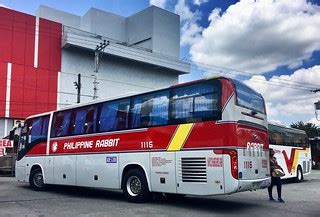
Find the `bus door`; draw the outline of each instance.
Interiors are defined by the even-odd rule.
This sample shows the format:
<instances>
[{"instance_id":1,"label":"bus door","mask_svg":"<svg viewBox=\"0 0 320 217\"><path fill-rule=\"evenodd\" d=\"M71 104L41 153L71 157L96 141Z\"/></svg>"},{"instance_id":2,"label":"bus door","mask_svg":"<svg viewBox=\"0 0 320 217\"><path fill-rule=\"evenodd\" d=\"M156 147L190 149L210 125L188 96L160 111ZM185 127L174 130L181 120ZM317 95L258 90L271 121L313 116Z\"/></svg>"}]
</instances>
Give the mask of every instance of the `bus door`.
<instances>
[{"instance_id":1,"label":"bus door","mask_svg":"<svg viewBox=\"0 0 320 217\"><path fill-rule=\"evenodd\" d=\"M22 125L22 128L16 128L14 132L14 137L12 138L14 142L14 146L17 147L17 154L15 166L15 177L20 181L26 181L26 158L24 157L26 153L26 149L27 135L28 135L27 131L27 127L23 127Z\"/></svg>"},{"instance_id":2,"label":"bus door","mask_svg":"<svg viewBox=\"0 0 320 217\"><path fill-rule=\"evenodd\" d=\"M224 185L223 162L223 155L215 155L212 150L206 150L204 151L184 151L176 152L177 193L184 194L191 194L189 193L200 195L220 194L224 193Z\"/></svg>"},{"instance_id":3,"label":"bus door","mask_svg":"<svg viewBox=\"0 0 320 217\"><path fill-rule=\"evenodd\" d=\"M246 180L261 179L270 176L269 163L269 154L268 135L266 130L264 129L242 124L238 124L237 129L238 147L239 145L238 152L238 172L239 180Z\"/></svg>"}]
</instances>

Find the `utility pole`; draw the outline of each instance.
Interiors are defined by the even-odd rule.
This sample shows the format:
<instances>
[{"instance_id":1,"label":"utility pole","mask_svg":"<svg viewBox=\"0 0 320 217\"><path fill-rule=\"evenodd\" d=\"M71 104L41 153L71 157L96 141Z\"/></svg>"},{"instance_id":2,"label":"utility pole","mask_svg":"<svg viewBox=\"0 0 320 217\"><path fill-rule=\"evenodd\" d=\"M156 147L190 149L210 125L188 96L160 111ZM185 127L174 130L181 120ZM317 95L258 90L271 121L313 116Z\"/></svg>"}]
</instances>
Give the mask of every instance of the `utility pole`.
<instances>
[{"instance_id":1,"label":"utility pole","mask_svg":"<svg viewBox=\"0 0 320 217\"><path fill-rule=\"evenodd\" d=\"M76 82L74 82L74 86L76 87L77 91L77 103L80 103L81 87L81 74L78 74L78 81Z\"/></svg>"},{"instance_id":2,"label":"utility pole","mask_svg":"<svg viewBox=\"0 0 320 217\"><path fill-rule=\"evenodd\" d=\"M94 78L94 82L93 80L94 87L94 91L93 100L96 100L98 97L97 90L98 92L98 87L97 87L99 82L98 81L98 77L99 63L100 65L99 59L104 50L110 43L108 40L106 44L106 40L104 40L102 44L102 41L100 44L96 46L95 53L95 57Z\"/></svg>"}]
</instances>

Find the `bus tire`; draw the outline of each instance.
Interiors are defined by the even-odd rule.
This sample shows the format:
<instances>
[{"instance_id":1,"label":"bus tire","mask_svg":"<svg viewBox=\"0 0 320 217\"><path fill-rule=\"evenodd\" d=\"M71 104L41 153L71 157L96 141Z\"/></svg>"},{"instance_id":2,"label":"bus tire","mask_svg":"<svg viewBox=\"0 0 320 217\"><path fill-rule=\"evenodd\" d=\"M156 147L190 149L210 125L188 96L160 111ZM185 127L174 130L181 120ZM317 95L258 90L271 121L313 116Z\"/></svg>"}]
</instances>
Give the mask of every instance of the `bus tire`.
<instances>
[{"instance_id":1,"label":"bus tire","mask_svg":"<svg viewBox=\"0 0 320 217\"><path fill-rule=\"evenodd\" d=\"M124 175L123 182L123 187L122 185L123 193L125 198L128 202L137 203L141 203L146 202L151 199L151 194L148 188L148 185L146 177L144 173L141 169L131 169Z\"/></svg>"},{"instance_id":2,"label":"bus tire","mask_svg":"<svg viewBox=\"0 0 320 217\"><path fill-rule=\"evenodd\" d=\"M35 168L34 170L33 168L30 174L29 181L30 186L36 191L42 191L46 189L46 186L44 182L43 175L41 168Z\"/></svg>"},{"instance_id":3,"label":"bus tire","mask_svg":"<svg viewBox=\"0 0 320 217\"><path fill-rule=\"evenodd\" d=\"M301 183L299 182L303 181L303 174L300 164L298 167L296 176L295 180L297 183Z\"/></svg>"}]
</instances>

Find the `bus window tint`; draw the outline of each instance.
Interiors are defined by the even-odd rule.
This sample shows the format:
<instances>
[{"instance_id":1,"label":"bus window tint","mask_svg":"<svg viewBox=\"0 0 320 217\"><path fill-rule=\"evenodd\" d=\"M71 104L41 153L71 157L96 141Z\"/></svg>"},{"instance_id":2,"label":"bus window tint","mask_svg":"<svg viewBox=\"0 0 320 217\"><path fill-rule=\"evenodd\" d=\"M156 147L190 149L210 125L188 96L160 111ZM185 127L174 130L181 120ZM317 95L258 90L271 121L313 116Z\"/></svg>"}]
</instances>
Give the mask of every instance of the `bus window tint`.
<instances>
[{"instance_id":1,"label":"bus window tint","mask_svg":"<svg viewBox=\"0 0 320 217\"><path fill-rule=\"evenodd\" d=\"M55 113L54 116L53 124L51 132L51 137L57 137L71 135L70 128L73 129L73 125L72 127L70 127L71 117L71 111L60 111L62 112Z\"/></svg>"},{"instance_id":2,"label":"bus window tint","mask_svg":"<svg viewBox=\"0 0 320 217\"><path fill-rule=\"evenodd\" d=\"M293 146L298 147L309 147L309 143L307 135L302 131L303 132L297 132L296 130L289 128L282 127L269 124L268 126L269 130L269 143L275 145Z\"/></svg>"},{"instance_id":3,"label":"bus window tint","mask_svg":"<svg viewBox=\"0 0 320 217\"><path fill-rule=\"evenodd\" d=\"M274 131L269 131L269 136L270 144L282 145L286 145L285 138L284 139L284 134L280 132Z\"/></svg>"},{"instance_id":4,"label":"bus window tint","mask_svg":"<svg viewBox=\"0 0 320 217\"><path fill-rule=\"evenodd\" d=\"M219 107L219 93L218 85L213 85L215 84L207 82L203 83L184 87L177 88L173 90L172 99L172 113L171 115L173 124L174 123L192 122L209 120L214 118L218 118L220 110Z\"/></svg>"},{"instance_id":5,"label":"bus window tint","mask_svg":"<svg viewBox=\"0 0 320 217\"><path fill-rule=\"evenodd\" d=\"M291 132L285 132L286 140L286 145L289 146L295 146L295 134Z\"/></svg>"},{"instance_id":6,"label":"bus window tint","mask_svg":"<svg viewBox=\"0 0 320 217\"><path fill-rule=\"evenodd\" d=\"M98 121L99 128L99 132L118 130L127 129L128 127L128 118L129 100L120 100L122 101L107 102L100 105L100 115Z\"/></svg>"},{"instance_id":7,"label":"bus window tint","mask_svg":"<svg viewBox=\"0 0 320 217\"><path fill-rule=\"evenodd\" d=\"M96 108L95 106L91 106L89 107L84 107L76 109L72 116L72 121L71 128L72 135L84 134L93 133L95 132L96 124L95 126L96 120Z\"/></svg>"},{"instance_id":8,"label":"bus window tint","mask_svg":"<svg viewBox=\"0 0 320 217\"><path fill-rule=\"evenodd\" d=\"M131 122L130 127L133 128L152 126L169 124L168 123L169 100L169 91L164 91L153 94L140 96L132 98L132 104L130 113L131 115Z\"/></svg>"},{"instance_id":9,"label":"bus window tint","mask_svg":"<svg viewBox=\"0 0 320 217\"><path fill-rule=\"evenodd\" d=\"M31 139L31 143L39 141L44 141L47 139L48 129L49 120L49 116L44 116L42 117L36 118L32 120L32 125L30 131L31 131L30 135Z\"/></svg>"},{"instance_id":10,"label":"bus window tint","mask_svg":"<svg viewBox=\"0 0 320 217\"><path fill-rule=\"evenodd\" d=\"M252 89L245 85L241 82L236 80L233 80L236 87L237 97L237 101L238 105L255 111L265 114L265 110L264 101L261 95Z\"/></svg>"}]
</instances>

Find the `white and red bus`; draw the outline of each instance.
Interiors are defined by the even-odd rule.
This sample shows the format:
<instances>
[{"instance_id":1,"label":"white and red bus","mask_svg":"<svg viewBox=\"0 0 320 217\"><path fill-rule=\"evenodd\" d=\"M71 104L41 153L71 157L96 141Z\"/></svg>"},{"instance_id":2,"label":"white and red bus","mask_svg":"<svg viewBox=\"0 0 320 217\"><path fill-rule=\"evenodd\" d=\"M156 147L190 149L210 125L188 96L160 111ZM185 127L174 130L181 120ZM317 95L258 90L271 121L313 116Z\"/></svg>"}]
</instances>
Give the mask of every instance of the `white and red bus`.
<instances>
[{"instance_id":1,"label":"white and red bus","mask_svg":"<svg viewBox=\"0 0 320 217\"><path fill-rule=\"evenodd\" d=\"M272 124L268 124L269 136L269 142L270 148L274 149L276 158L278 163L283 169L286 175L282 177L282 179L293 178L298 182L302 181L305 175L311 174L312 163L311 156L311 151L308 137L305 131L278 125Z\"/></svg>"},{"instance_id":2,"label":"white and red bus","mask_svg":"<svg viewBox=\"0 0 320 217\"><path fill-rule=\"evenodd\" d=\"M267 122L264 100L262 96L239 81L221 77L182 84L159 90L127 97L79 105L26 118L24 125L12 132L11 139L15 133L15 142L18 146L18 156L16 164L16 177L19 181L28 182L36 190L41 190L48 184L83 186L113 189L122 189L126 200L133 202L142 202L147 200L153 192L160 192L169 195L205 195L228 194L267 187L270 182Z\"/></svg>"}]
</instances>

